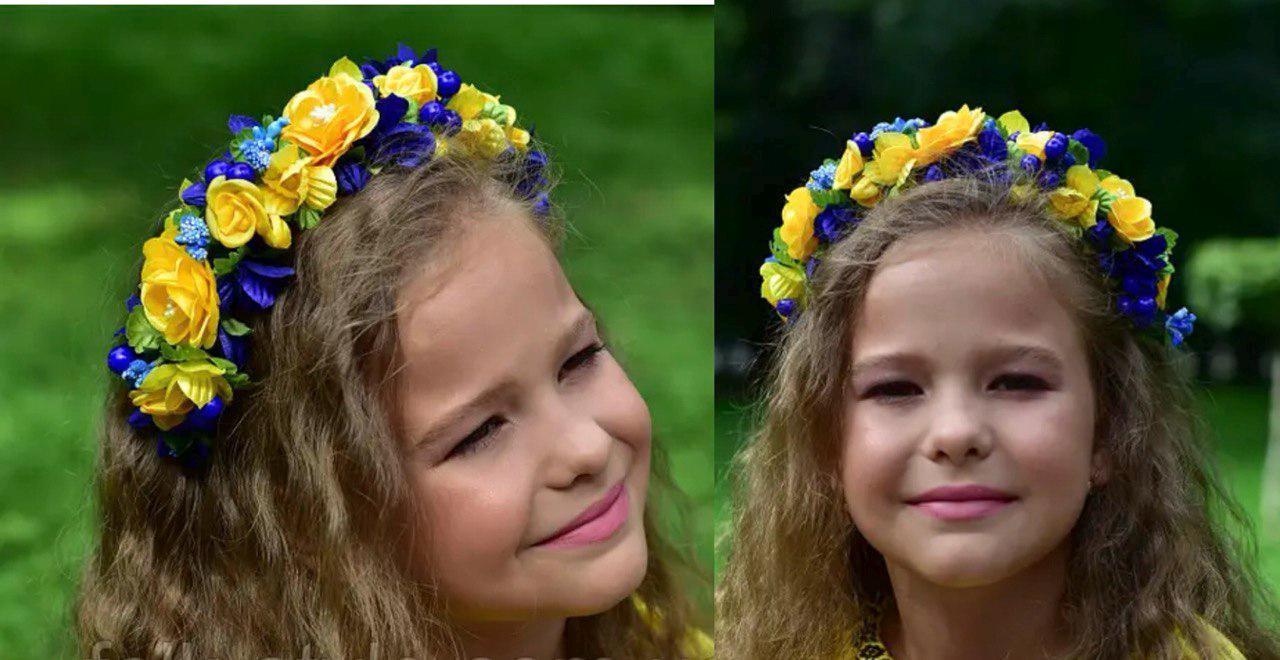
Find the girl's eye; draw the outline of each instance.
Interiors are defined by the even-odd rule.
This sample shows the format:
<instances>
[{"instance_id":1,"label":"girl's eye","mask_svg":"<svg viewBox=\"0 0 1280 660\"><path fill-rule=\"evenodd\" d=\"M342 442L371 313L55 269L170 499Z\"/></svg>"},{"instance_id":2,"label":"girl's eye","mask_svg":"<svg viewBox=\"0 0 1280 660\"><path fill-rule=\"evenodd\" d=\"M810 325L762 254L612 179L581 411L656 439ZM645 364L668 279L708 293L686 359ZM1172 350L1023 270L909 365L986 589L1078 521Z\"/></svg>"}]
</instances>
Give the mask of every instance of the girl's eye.
<instances>
[{"instance_id":1,"label":"girl's eye","mask_svg":"<svg viewBox=\"0 0 1280 660\"><path fill-rule=\"evenodd\" d=\"M563 380L572 373L577 370L591 365L602 351L606 348L603 342L597 341L568 358L561 367L558 374L558 379Z\"/></svg>"},{"instance_id":2,"label":"girl's eye","mask_svg":"<svg viewBox=\"0 0 1280 660\"><path fill-rule=\"evenodd\" d=\"M872 387L864 393L864 398L884 398L893 399L911 396L922 393L919 387L908 381L894 381L877 384Z\"/></svg>"},{"instance_id":3,"label":"girl's eye","mask_svg":"<svg viewBox=\"0 0 1280 660\"><path fill-rule=\"evenodd\" d=\"M447 460L459 456L465 456L485 446L495 432L507 421L499 416L491 416L456 444L453 447L445 458Z\"/></svg>"},{"instance_id":4,"label":"girl's eye","mask_svg":"<svg viewBox=\"0 0 1280 660\"><path fill-rule=\"evenodd\" d=\"M993 389L1000 390L1004 389L1023 390L1045 390L1049 389L1048 383L1039 377L1029 374L1019 374L1018 373L1001 375L993 384ZM1000 387L1001 383L1008 387Z\"/></svg>"}]
</instances>

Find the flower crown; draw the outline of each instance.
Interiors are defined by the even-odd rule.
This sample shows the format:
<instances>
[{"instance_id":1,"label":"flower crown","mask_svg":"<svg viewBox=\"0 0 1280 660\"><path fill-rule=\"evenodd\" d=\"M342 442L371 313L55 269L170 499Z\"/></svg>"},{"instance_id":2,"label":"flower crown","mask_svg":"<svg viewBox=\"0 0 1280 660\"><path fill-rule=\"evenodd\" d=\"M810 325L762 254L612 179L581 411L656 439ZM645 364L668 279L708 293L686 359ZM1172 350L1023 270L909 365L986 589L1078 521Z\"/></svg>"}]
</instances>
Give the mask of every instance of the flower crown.
<instances>
[{"instance_id":1,"label":"flower crown","mask_svg":"<svg viewBox=\"0 0 1280 660\"><path fill-rule=\"evenodd\" d=\"M242 320L267 311L293 274L290 249L294 233L315 227L337 198L357 193L377 173L393 166L414 167L452 151L480 159L518 158L522 166L516 192L532 202L535 214L549 211L548 184L541 174L548 160L542 152L529 149L530 133L516 126L516 109L462 81L458 74L439 65L435 48L420 55L402 43L394 56L357 65L344 56L328 72L289 100L279 118L232 115L227 125L233 136L228 150L206 166L199 180L181 183L178 206L164 219L161 234L144 242L140 289L126 301L127 319L107 357L108 367L132 387L129 397L135 407L127 422L137 429L157 429L157 453L198 468L208 456L213 430L235 391L251 384L247 373L250 327Z\"/></svg>"},{"instance_id":2,"label":"flower crown","mask_svg":"<svg viewBox=\"0 0 1280 660\"><path fill-rule=\"evenodd\" d=\"M794 189L786 198L781 227L775 229L769 257L761 267L761 294L788 323L797 318L806 303L806 285L826 248L855 228L871 207L911 186L990 168L1021 179L1012 186L1013 195L1027 195L1036 186L1048 192L1049 209L1054 218L1093 249L1098 266L1116 287L1115 309L1137 327L1166 334L1171 345L1177 347L1192 330L1196 316L1184 308L1165 315L1165 295L1174 270L1170 256L1178 235L1170 229L1154 227L1151 202L1136 195L1130 182L1097 166L1106 153L1105 141L1086 128L1069 135L1039 127L1034 131L1016 109L992 120L980 109L963 106L957 111L946 111L931 126L920 118L878 123L870 133L858 133L850 139L839 161L829 159L811 173L807 185Z\"/></svg>"}]
</instances>

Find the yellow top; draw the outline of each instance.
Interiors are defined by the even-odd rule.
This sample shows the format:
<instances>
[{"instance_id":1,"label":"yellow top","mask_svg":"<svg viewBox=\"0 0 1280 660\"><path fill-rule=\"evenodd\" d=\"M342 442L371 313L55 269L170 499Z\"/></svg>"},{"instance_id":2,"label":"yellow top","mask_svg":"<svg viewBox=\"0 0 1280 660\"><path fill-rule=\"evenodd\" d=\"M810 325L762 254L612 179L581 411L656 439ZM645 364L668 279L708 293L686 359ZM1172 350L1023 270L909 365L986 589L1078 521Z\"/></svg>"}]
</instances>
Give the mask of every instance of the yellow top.
<instances>
[{"instance_id":1,"label":"yellow top","mask_svg":"<svg viewBox=\"0 0 1280 660\"><path fill-rule=\"evenodd\" d=\"M682 643L682 654L686 660L710 660L713 656L713 639L703 631L696 628L691 628L685 632L685 637ZM651 626L656 627L661 624L661 613L651 612L646 603L633 593L631 599L634 606L642 618Z\"/></svg>"},{"instance_id":2,"label":"yellow top","mask_svg":"<svg viewBox=\"0 0 1280 660\"><path fill-rule=\"evenodd\" d=\"M847 656L847 660L893 660L891 656L881 640L879 633L879 618L878 613L875 618L869 619L853 634L853 646ZM1232 642L1216 628L1207 622L1201 621L1220 651L1208 660L1245 660L1244 656ZM1175 635L1180 640L1189 660L1197 658L1191 644L1176 630Z\"/></svg>"}]
</instances>

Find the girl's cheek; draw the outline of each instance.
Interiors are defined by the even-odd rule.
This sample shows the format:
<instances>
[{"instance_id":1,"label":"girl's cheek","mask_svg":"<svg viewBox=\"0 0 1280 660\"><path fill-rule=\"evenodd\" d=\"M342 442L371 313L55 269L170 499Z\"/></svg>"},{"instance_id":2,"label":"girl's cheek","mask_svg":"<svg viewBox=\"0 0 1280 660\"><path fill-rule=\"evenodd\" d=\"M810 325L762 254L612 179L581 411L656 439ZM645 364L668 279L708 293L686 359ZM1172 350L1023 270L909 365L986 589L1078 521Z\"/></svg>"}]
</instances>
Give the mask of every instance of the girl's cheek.
<instances>
[{"instance_id":1,"label":"girl's cheek","mask_svg":"<svg viewBox=\"0 0 1280 660\"><path fill-rule=\"evenodd\" d=\"M461 575L469 574L472 568L490 571L507 558L512 557L519 548L526 530L531 494L528 480L510 475L505 479L466 478L460 474L432 480L429 485L420 489L421 496L426 498L428 518L430 562L436 570Z\"/></svg>"},{"instance_id":2,"label":"girl's cheek","mask_svg":"<svg viewBox=\"0 0 1280 660\"><path fill-rule=\"evenodd\" d=\"M651 418L646 402L617 362L609 355L601 364L601 374L590 395L592 400L590 404L601 427L614 438L632 447L636 460L643 460L647 466L650 449L652 430Z\"/></svg>"}]
</instances>

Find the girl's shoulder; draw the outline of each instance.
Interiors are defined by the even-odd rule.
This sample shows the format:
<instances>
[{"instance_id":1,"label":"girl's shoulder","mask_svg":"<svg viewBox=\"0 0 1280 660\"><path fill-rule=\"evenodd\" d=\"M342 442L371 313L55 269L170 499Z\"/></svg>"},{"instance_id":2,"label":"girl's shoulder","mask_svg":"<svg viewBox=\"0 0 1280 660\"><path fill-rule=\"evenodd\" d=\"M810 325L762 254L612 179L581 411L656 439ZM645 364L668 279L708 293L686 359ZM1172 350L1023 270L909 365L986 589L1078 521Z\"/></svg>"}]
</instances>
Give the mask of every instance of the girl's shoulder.
<instances>
[{"instance_id":1,"label":"girl's shoulder","mask_svg":"<svg viewBox=\"0 0 1280 660\"><path fill-rule=\"evenodd\" d=\"M710 660L713 656L714 646L713 641L707 633L695 627L690 627L685 631L682 643L683 656L688 660ZM637 595L632 594L631 602L643 620L650 626L656 628L660 626L662 621L661 614L651 610L645 602Z\"/></svg>"}]
</instances>

